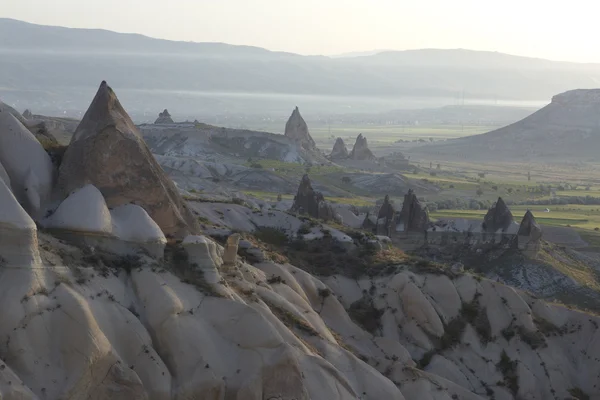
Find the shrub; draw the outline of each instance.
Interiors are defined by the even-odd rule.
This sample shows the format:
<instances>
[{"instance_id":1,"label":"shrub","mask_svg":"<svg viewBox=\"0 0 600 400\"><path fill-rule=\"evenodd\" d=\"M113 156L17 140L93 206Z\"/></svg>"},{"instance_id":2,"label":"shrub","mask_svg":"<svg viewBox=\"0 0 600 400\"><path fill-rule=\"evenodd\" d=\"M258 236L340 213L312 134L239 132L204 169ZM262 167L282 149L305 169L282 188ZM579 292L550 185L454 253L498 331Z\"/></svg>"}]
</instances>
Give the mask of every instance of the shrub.
<instances>
[{"instance_id":1,"label":"shrub","mask_svg":"<svg viewBox=\"0 0 600 400\"><path fill-rule=\"evenodd\" d=\"M278 246L282 246L288 243L289 239L286 233L283 229L270 227L259 227L254 231L254 236L261 241L270 244Z\"/></svg>"},{"instance_id":2,"label":"shrub","mask_svg":"<svg viewBox=\"0 0 600 400\"><path fill-rule=\"evenodd\" d=\"M376 334L381 328L381 318L384 312L385 311L377 309L374 305L372 298L364 295L361 299L351 304L348 313L352 319L364 329L372 334Z\"/></svg>"}]
</instances>

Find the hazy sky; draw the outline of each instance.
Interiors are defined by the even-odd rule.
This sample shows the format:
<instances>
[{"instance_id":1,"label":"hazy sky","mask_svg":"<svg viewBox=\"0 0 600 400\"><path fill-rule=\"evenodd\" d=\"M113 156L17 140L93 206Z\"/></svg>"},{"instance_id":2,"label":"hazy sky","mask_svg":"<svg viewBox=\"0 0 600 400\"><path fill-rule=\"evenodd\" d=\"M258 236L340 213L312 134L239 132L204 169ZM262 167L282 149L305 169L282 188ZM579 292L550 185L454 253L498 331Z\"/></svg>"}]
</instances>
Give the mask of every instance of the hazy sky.
<instances>
[{"instance_id":1,"label":"hazy sky","mask_svg":"<svg viewBox=\"0 0 600 400\"><path fill-rule=\"evenodd\" d=\"M213 41L260 46L273 50L282 50L305 54L331 54L378 49L457 48L500 51L514 54L580 62L600 62L600 49L598 45L600 4L595 0L505 0L501 1L479 0L0 0L0 17L8 17L43 24L88 28L102 28L122 32L134 32L167 39L197 41Z\"/></svg>"}]
</instances>

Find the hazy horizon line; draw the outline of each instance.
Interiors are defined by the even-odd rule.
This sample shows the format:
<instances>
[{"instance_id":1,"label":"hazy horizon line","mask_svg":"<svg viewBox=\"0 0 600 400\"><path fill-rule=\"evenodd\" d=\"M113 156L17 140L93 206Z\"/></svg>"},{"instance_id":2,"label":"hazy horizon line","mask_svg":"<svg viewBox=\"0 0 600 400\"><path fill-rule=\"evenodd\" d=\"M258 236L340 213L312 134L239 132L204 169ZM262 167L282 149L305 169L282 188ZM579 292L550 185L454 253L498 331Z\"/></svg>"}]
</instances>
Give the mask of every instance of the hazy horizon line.
<instances>
[{"instance_id":1,"label":"hazy horizon line","mask_svg":"<svg viewBox=\"0 0 600 400\"><path fill-rule=\"evenodd\" d=\"M72 30L100 31L126 35L135 35L154 40L158 40L176 43L205 44L220 44L241 47L247 47L261 49L275 53L285 53L302 56L311 57L346 58L350 58L367 57L388 52L433 51L464 51L501 54L516 57L562 63L567 63L583 65L596 65L600 62L585 62L538 57L486 49L485 50L479 49L459 47L429 47L394 49L374 49L354 50L327 54L309 53L303 53L286 50L279 50L257 45L240 44L221 41L208 41L178 40L163 38L137 32L125 32L103 28L87 27L84 28L59 25L42 24L14 18L6 17L0 17L0 20L7 20L37 26L67 29ZM362 55L360 53L372 53Z\"/></svg>"}]
</instances>

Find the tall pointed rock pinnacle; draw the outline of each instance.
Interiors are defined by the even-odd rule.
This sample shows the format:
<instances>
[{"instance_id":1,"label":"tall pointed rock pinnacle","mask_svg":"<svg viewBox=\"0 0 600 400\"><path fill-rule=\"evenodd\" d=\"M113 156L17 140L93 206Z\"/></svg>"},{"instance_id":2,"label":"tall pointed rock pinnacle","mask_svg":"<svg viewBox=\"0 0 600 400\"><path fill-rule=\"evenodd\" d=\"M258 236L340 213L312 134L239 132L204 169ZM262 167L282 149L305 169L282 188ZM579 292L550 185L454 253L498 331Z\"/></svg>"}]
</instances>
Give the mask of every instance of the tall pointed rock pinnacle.
<instances>
[{"instance_id":1,"label":"tall pointed rock pinnacle","mask_svg":"<svg viewBox=\"0 0 600 400\"><path fill-rule=\"evenodd\" d=\"M350 154L350 158L356 160L372 160L376 158L369 148L366 137L365 137L360 133L357 138L353 148Z\"/></svg>"},{"instance_id":2,"label":"tall pointed rock pinnacle","mask_svg":"<svg viewBox=\"0 0 600 400\"><path fill-rule=\"evenodd\" d=\"M482 229L486 232L498 232L500 229L503 233L510 227L514 220L513 216L503 199L500 196L497 201L488 211L484 218L484 221L482 225Z\"/></svg>"},{"instance_id":3,"label":"tall pointed rock pinnacle","mask_svg":"<svg viewBox=\"0 0 600 400\"><path fill-rule=\"evenodd\" d=\"M335 142L332 151L330 155L331 160L338 159L343 159L348 158L349 154L345 144L342 138L338 137Z\"/></svg>"},{"instance_id":4,"label":"tall pointed rock pinnacle","mask_svg":"<svg viewBox=\"0 0 600 400\"><path fill-rule=\"evenodd\" d=\"M167 236L181 237L187 234L198 230L197 222L185 204L172 181L168 178L151 153L131 119L120 103L113 90L103 80L91 104L75 132L65 153L59 171L58 186L64 197L87 184L92 184L98 187L110 208L132 203L141 206L156 222Z\"/></svg>"},{"instance_id":5,"label":"tall pointed rock pinnacle","mask_svg":"<svg viewBox=\"0 0 600 400\"><path fill-rule=\"evenodd\" d=\"M304 149L309 151L313 151L317 150L316 144L310 135L307 124L302 117L297 106L292 113L286 124L285 131L285 136L289 138L295 142L299 145Z\"/></svg>"}]
</instances>

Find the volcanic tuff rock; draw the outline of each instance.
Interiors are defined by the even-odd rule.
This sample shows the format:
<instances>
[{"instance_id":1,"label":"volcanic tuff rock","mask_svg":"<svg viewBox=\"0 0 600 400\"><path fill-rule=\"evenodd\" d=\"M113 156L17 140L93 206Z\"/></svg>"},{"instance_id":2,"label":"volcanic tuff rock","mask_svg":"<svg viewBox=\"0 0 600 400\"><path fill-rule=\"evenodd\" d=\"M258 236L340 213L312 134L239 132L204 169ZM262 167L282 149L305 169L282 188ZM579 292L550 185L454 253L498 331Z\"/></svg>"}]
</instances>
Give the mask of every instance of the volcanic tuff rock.
<instances>
[{"instance_id":1,"label":"volcanic tuff rock","mask_svg":"<svg viewBox=\"0 0 600 400\"><path fill-rule=\"evenodd\" d=\"M349 154L347 150L346 146L342 138L338 137L336 140L331 153L330 156L331 159L343 159L348 158Z\"/></svg>"},{"instance_id":2,"label":"volcanic tuff rock","mask_svg":"<svg viewBox=\"0 0 600 400\"><path fill-rule=\"evenodd\" d=\"M1 178L0 181L0 266L22 267L38 261L36 261L38 255L36 225L31 218L20 205L10 189Z\"/></svg>"},{"instance_id":3,"label":"volcanic tuff rock","mask_svg":"<svg viewBox=\"0 0 600 400\"><path fill-rule=\"evenodd\" d=\"M28 109L26 109L23 113L23 115L22 113L23 118L28 119L28 120L32 118L33 116L32 112Z\"/></svg>"},{"instance_id":4,"label":"volcanic tuff rock","mask_svg":"<svg viewBox=\"0 0 600 400\"><path fill-rule=\"evenodd\" d=\"M313 151L317 149L314 141L310 135L307 124L306 123L300 114L298 107L296 107L292 113L286 124L285 131L285 136L291 139L299 145L304 149L309 151Z\"/></svg>"},{"instance_id":5,"label":"volcanic tuff rock","mask_svg":"<svg viewBox=\"0 0 600 400\"><path fill-rule=\"evenodd\" d=\"M157 124L173 124L174 122L172 119L170 114L166 108L163 112L159 113L159 116L154 123Z\"/></svg>"},{"instance_id":6,"label":"volcanic tuff rock","mask_svg":"<svg viewBox=\"0 0 600 400\"><path fill-rule=\"evenodd\" d=\"M368 146L367 139L360 133L357 138L353 148L349 156L351 159L358 160L372 160L376 158L370 150Z\"/></svg>"},{"instance_id":7,"label":"volcanic tuff rock","mask_svg":"<svg viewBox=\"0 0 600 400\"><path fill-rule=\"evenodd\" d=\"M395 209L391 203L389 196L390 195L386 195L384 199L383 203L379 210L378 215L378 219L384 218L392 220L395 216Z\"/></svg>"},{"instance_id":8,"label":"volcanic tuff rock","mask_svg":"<svg viewBox=\"0 0 600 400\"><path fill-rule=\"evenodd\" d=\"M44 207L49 200L54 178L54 169L51 159L35 136L6 108L0 108L0 163L10 179L10 186L16 198L26 211L35 219L41 216Z\"/></svg>"},{"instance_id":9,"label":"volcanic tuff rock","mask_svg":"<svg viewBox=\"0 0 600 400\"><path fill-rule=\"evenodd\" d=\"M294 212L306 213L312 217L324 220L333 220L338 219L336 214L330 204L326 202L322 194L314 190L308 175L305 174L302 179L298 188L291 211Z\"/></svg>"},{"instance_id":10,"label":"volcanic tuff rock","mask_svg":"<svg viewBox=\"0 0 600 400\"><path fill-rule=\"evenodd\" d=\"M72 138L66 151L59 171L58 186L64 196L90 183L97 187L102 193L109 207L115 207L126 204L133 203L144 208L165 234L181 237L198 229L196 220L187 208L173 183L165 174L154 158L128 115L121 105L112 89L103 81L96 95Z\"/></svg>"},{"instance_id":11,"label":"volcanic tuff rock","mask_svg":"<svg viewBox=\"0 0 600 400\"><path fill-rule=\"evenodd\" d=\"M403 225L403 230L406 232L416 232L421 233L425 231L429 223L429 217L427 211L420 203L416 195L412 189L409 189L408 193L404 197L403 206L400 215L400 221Z\"/></svg>"},{"instance_id":12,"label":"volcanic tuff rock","mask_svg":"<svg viewBox=\"0 0 600 400\"><path fill-rule=\"evenodd\" d=\"M494 203L485 216L482 225L482 230L485 232L498 232L500 229L503 233L510 227L513 222L513 216L506 204L500 196L495 204Z\"/></svg>"},{"instance_id":13,"label":"volcanic tuff rock","mask_svg":"<svg viewBox=\"0 0 600 400\"><path fill-rule=\"evenodd\" d=\"M527 210L522 220L517 234L519 247L526 247L532 244L539 243L542 237L542 231L541 227L537 223L534 216L530 210Z\"/></svg>"}]
</instances>

